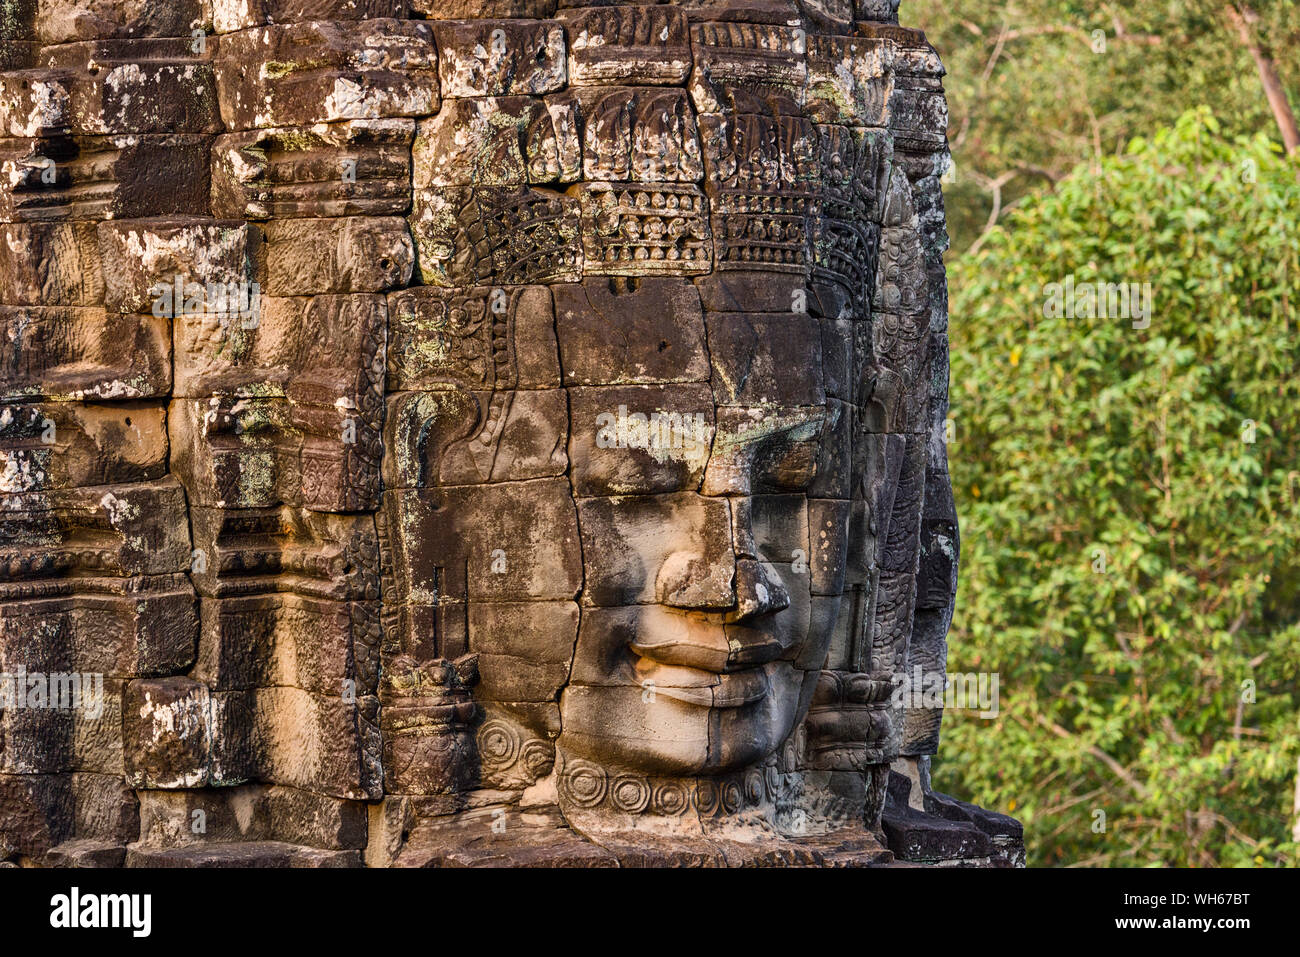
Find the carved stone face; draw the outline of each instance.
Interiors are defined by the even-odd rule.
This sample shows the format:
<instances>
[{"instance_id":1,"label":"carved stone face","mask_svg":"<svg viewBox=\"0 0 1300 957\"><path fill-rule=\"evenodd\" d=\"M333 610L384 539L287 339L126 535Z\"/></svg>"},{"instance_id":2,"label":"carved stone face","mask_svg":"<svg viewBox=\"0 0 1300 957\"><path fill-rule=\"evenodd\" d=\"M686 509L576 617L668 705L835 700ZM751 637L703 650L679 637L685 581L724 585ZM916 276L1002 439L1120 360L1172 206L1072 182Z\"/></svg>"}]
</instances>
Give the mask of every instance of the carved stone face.
<instances>
[{"instance_id":1,"label":"carved stone face","mask_svg":"<svg viewBox=\"0 0 1300 957\"><path fill-rule=\"evenodd\" d=\"M580 600L583 608L572 673L561 698L561 747L578 755L635 770L672 775L743 768L770 755L792 730L801 710L806 675L825 660L837 597L811 595L815 564L842 566L848 512L809 496L839 483L847 490L849 461L835 459L835 431L847 408L824 394L820 321L802 314L710 313L705 321L695 309L675 316L679 330L627 330L646 339L642 351L671 350L708 376L707 381L636 387L607 386L576 389L569 394L575 432L573 444L580 537L587 571ZM644 290L618 297L605 294L603 304L615 321L653 309ZM848 350L846 330L832 329L833 347ZM815 556L809 534L821 536L822 553ZM676 299L690 301L689 286L683 283ZM667 283L648 282L651 295Z\"/></svg>"},{"instance_id":2,"label":"carved stone face","mask_svg":"<svg viewBox=\"0 0 1300 957\"><path fill-rule=\"evenodd\" d=\"M589 42L571 49L567 87L547 67L556 39L538 24L497 22L437 27L446 69L467 89L416 126L411 224L423 286L390 295L384 516L397 558L386 602L402 625L397 643L416 656L476 654L480 682L473 695L489 718L477 736L484 781L530 781L519 761L530 745L540 768L553 746L585 767L668 776L712 775L750 768L772 757L812 708L823 713L799 740L815 766L865 766L896 754L901 722L883 708L892 674L904 669L914 598L930 415L930 290L911 184L887 123L899 34L850 37L768 21L694 24L673 7L639 7L562 13L568 32ZM876 541L897 506L894 554ZM632 43L654 34L677 58ZM488 50L486 66L465 51Z\"/></svg>"},{"instance_id":3,"label":"carved stone face","mask_svg":"<svg viewBox=\"0 0 1300 957\"><path fill-rule=\"evenodd\" d=\"M400 394L390 400L390 447L411 452L390 462L389 531L412 571L407 593L437 598L428 632L410 631L411 645L455 641L448 611L464 614L466 647L479 655L480 698L541 738L558 729L562 749L613 767L676 775L739 769L767 757L786 739L808 702L807 676L820 670L837 617L849 536L852 406L844 400L855 322L809 316L798 276L741 272L709 286L710 301L784 305L784 311L704 311L699 290L688 278L601 277L544 287L415 292L394 296L393 320L413 337L396 339L397 356L427 358L464 377L455 387ZM507 344L500 361L489 361L489 334ZM428 377L430 368L407 366L401 374ZM404 477L425 489L397 490Z\"/></svg>"}]
</instances>

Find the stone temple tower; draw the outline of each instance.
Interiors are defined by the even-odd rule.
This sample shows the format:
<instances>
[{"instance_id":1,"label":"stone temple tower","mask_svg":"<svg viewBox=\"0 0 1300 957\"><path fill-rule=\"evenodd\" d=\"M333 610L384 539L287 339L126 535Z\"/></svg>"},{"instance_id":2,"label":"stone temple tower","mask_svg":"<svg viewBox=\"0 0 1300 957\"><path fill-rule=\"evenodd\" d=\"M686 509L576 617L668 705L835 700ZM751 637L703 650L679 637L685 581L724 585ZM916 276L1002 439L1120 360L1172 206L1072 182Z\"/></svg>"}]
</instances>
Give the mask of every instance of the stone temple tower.
<instances>
[{"instance_id":1,"label":"stone temple tower","mask_svg":"<svg viewBox=\"0 0 1300 957\"><path fill-rule=\"evenodd\" d=\"M908 861L1004 866L1023 862L1019 824L929 790L943 709L913 690L943 684L960 549L944 439L948 381L944 200L947 118L938 55L887 0L687 0L682 3L508 0L0 0L0 861L104 865L861 865Z\"/></svg>"}]
</instances>

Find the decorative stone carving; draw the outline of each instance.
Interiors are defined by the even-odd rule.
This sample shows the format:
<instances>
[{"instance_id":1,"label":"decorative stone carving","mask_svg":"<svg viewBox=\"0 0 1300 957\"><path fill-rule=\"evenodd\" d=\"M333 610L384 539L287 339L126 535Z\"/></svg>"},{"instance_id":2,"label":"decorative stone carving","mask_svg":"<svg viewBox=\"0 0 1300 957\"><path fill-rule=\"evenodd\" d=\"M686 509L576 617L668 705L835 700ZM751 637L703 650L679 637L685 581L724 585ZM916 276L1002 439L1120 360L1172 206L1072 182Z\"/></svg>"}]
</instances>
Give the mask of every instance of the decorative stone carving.
<instances>
[{"instance_id":1,"label":"decorative stone carving","mask_svg":"<svg viewBox=\"0 0 1300 957\"><path fill-rule=\"evenodd\" d=\"M409 206L410 148L415 122L407 119L352 120L313 127L259 130L220 136L212 145L211 207L214 217L253 220L403 215Z\"/></svg>"},{"instance_id":2,"label":"decorative stone carving","mask_svg":"<svg viewBox=\"0 0 1300 957\"><path fill-rule=\"evenodd\" d=\"M947 122L938 60L920 33L897 26L894 1L698 0L669 4L493 0L258 0L237 4L20 0L0 24L0 674L76 675L96 687L88 708L0 706L0 860L140 866L873 865L893 860L1017 864L1019 826L929 790L942 710L898 702L899 676L944 673L959 541L944 447L948 360L942 192Z\"/></svg>"},{"instance_id":3,"label":"decorative stone carving","mask_svg":"<svg viewBox=\"0 0 1300 957\"><path fill-rule=\"evenodd\" d=\"M556 15L565 28L568 40L568 76L572 87L629 84L645 85L682 85L688 77L692 62L688 21L683 12L672 5L626 5L622 6L596 6L560 10Z\"/></svg>"}]
</instances>

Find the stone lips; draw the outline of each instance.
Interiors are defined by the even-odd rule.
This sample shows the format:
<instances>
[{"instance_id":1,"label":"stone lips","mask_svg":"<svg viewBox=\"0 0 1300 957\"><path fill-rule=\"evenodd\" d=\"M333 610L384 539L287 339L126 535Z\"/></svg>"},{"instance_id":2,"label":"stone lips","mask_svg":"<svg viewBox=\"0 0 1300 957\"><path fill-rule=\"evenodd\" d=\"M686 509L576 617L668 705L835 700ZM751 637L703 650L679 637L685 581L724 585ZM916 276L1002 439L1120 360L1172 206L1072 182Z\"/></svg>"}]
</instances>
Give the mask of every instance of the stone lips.
<instances>
[{"instance_id":1,"label":"stone lips","mask_svg":"<svg viewBox=\"0 0 1300 957\"><path fill-rule=\"evenodd\" d=\"M103 715L46 709L0 715L0 857L38 863L150 864L695 863L843 864L887 860L879 828L890 761L934 753L940 714L882 708L887 676L912 665L942 672L955 580L957 534L941 437L946 411L942 69L921 35L897 27L893 2L700 0L670 5L374 0L272 0L208 7L143 0L80 9L61 0L23 0L0 27L0 669L103 674ZM233 315L190 290L244 289L247 309ZM905 847L925 851L924 827L908 819Z\"/></svg>"}]
</instances>

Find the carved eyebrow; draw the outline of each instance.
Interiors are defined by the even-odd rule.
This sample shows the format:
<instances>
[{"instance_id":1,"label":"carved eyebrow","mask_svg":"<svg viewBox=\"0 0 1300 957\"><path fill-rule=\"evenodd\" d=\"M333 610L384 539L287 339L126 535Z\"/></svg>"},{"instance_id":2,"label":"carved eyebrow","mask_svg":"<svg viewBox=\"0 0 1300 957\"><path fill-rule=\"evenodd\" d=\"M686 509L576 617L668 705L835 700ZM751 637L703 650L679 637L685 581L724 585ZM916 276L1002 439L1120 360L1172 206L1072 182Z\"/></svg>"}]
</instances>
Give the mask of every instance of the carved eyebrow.
<instances>
[{"instance_id":1,"label":"carved eyebrow","mask_svg":"<svg viewBox=\"0 0 1300 957\"><path fill-rule=\"evenodd\" d=\"M755 412L765 412L761 417L752 417L747 421L742 419L737 429L722 413L726 407L719 407L715 425L714 455L722 454L759 444L775 437L783 437L799 442L813 440L819 435L826 418L825 406L799 406L770 411L750 409L751 414Z\"/></svg>"}]
</instances>

